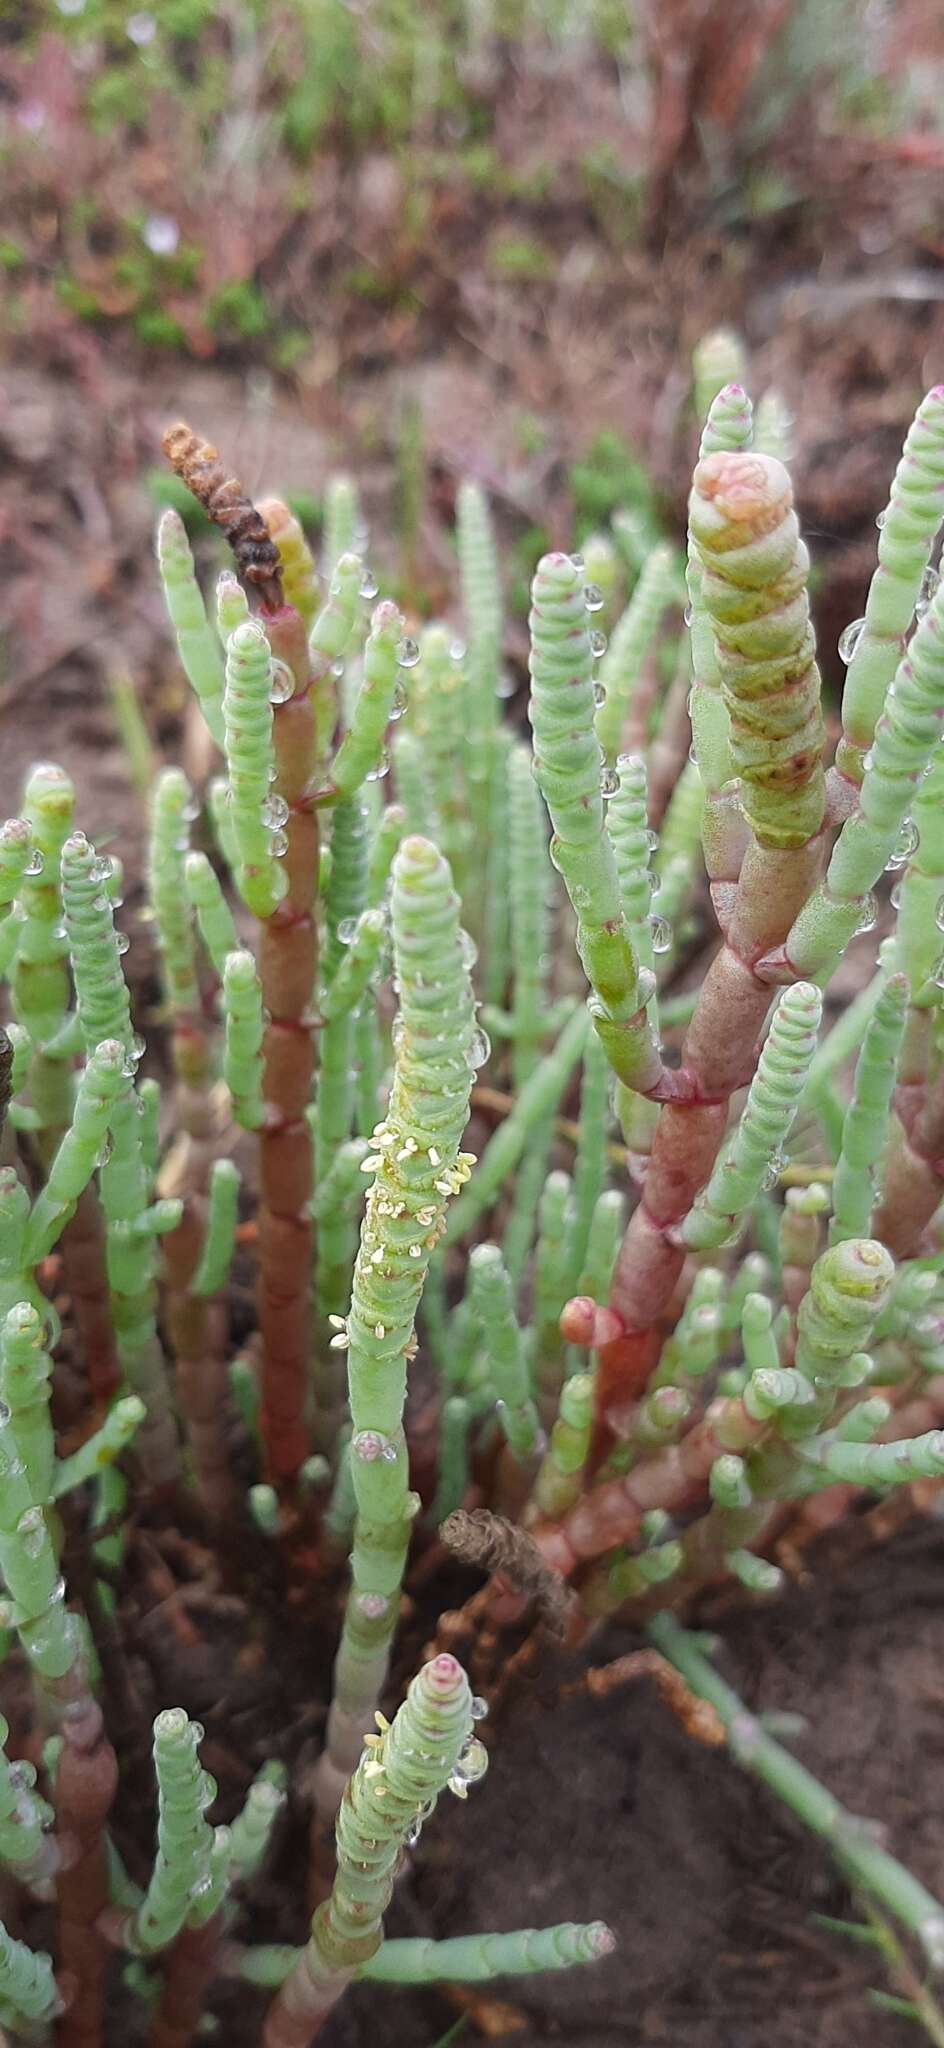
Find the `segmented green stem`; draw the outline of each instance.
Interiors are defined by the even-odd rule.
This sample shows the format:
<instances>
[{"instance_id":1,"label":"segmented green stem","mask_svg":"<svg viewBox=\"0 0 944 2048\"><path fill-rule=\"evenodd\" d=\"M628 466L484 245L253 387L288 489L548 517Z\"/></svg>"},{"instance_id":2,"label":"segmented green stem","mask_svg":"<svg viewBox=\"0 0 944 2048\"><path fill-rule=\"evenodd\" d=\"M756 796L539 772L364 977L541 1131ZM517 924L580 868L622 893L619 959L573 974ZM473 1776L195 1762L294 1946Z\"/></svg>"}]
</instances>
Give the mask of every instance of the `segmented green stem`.
<instances>
[{"instance_id":1,"label":"segmented green stem","mask_svg":"<svg viewBox=\"0 0 944 2048\"><path fill-rule=\"evenodd\" d=\"M841 1149L832 1185L832 1217L830 1223L830 1243L868 1235L876 1198L876 1174L887 1140L890 1108L905 1021L908 987L905 975L895 975L884 985L868 1025L856 1067L852 1097L843 1121Z\"/></svg>"},{"instance_id":2,"label":"segmented green stem","mask_svg":"<svg viewBox=\"0 0 944 2048\"><path fill-rule=\"evenodd\" d=\"M501 598L497 556L486 497L478 485L468 480L461 485L457 498L457 534L461 591L467 646L465 669L467 680L469 778L480 789L488 785L491 765L492 740L496 723L501 644Z\"/></svg>"},{"instance_id":3,"label":"segmented green stem","mask_svg":"<svg viewBox=\"0 0 944 2048\"><path fill-rule=\"evenodd\" d=\"M342 1314L348 1302L357 1236L357 1222L364 1192L363 1164L371 1149L366 1139L356 1138L339 1145L324 1177L319 1180L314 1211L318 1227L317 1305L323 1315Z\"/></svg>"},{"instance_id":4,"label":"segmented green stem","mask_svg":"<svg viewBox=\"0 0 944 2048\"><path fill-rule=\"evenodd\" d=\"M59 1863L59 1847L52 1833L53 1809L35 1791L36 1769L27 1762L10 1763L5 1750L10 1732L6 1719L0 1714L0 1860L19 1881L30 1890L46 1895Z\"/></svg>"},{"instance_id":5,"label":"segmented green stem","mask_svg":"<svg viewBox=\"0 0 944 2048\"><path fill-rule=\"evenodd\" d=\"M681 1225L682 1242L696 1251L717 1248L734 1237L763 1186L768 1173L779 1166L781 1149L793 1124L814 1049L822 1011L820 991L801 982L781 995L732 1143L716 1164L708 1183Z\"/></svg>"},{"instance_id":6,"label":"segmented green stem","mask_svg":"<svg viewBox=\"0 0 944 2048\"><path fill-rule=\"evenodd\" d=\"M465 897L465 877L474 827L469 814L468 780L466 770L466 680L463 663L465 650L455 645L447 627L432 623L420 635L420 661L411 673L408 714L410 735L419 742L432 811L437 823L437 842L451 867L460 896Z\"/></svg>"},{"instance_id":7,"label":"segmented green stem","mask_svg":"<svg viewBox=\"0 0 944 2048\"><path fill-rule=\"evenodd\" d=\"M491 1379L499 1404L499 1420L514 1458L524 1464L543 1448L543 1439L537 1412L532 1401L522 1339L515 1312L512 1284L497 1244L480 1244L473 1249L469 1261L470 1304L480 1323Z\"/></svg>"},{"instance_id":8,"label":"segmented green stem","mask_svg":"<svg viewBox=\"0 0 944 2048\"><path fill-rule=\"evenodd\" d=\"M0 2006L5 2024L11 2024L18 2029L21 2025L28 2030L51 2023L60 2007L52 1959L46 1952L33 1950L25 1942L14 1939L0 1923Z\"/></svg>"},{"instance_id":9,"label":"segmented green stem","mask_svg":"<svg viewBox=\"0 0 944 2048\"><path fill-rule=\"evenodd\" d=\"M668 545L658 545L648 555L630 599L616 625L599 666L595 689L602 698L596 709L594 724L597 738L609 764L617 757L630 707L641 680L643 668L663 616L676 594L677 576L675 551Z\"/></svg>"},{"instance_id":10,"label":"segmented green stem","mask_svg":"<svg viewBox=\"0 0 944 2048\"><path fill-rule=\"evenodd\" d=\"M201 1767L197 1748L204 1731L181 1707L162 1711L155 1719L153 1733L153 1759L158 1788L158 1836L155 1862L144 1899L123 1926L124 1945L137 1954L154 1954L169 1946L184 1925L210 1879L214 1833L203 1816L216 1795L216 1785Z\"/></svg>"},{"instance_id":11,"label":"segmented green stem","mask_svg":"<svg viewBox=\"0 0 944 2048\"><path fill-rule=\"evenodd\" d=\"M469 1163L458 1149L468 1112L475 1030L473 994L459 924L459 907L447 865L428 841L404 839L394 862L391 913L400 1003L393 1080L387 1114L374 1133L376 1151L363 1163L373 1174L355 1267L351 1310L343 1336L347 1339L354 1484L358 1510L352 1558L352 1583L338 1658L319 1799L322 1812L333 1809L384 1680L415 1499L410 1493L402 1416L415 1315L431 1253L443 1232L446 1199L465 1181Z\"/></svg>"},{"instance_id":12,"label":"segmented green stem","mask_svg":"<svg viewBox=\"0 0 944 2048\"><path fill-rule=\"evenodd\" d=\"M690 503L690 533L701 572L698 601L711 621L722 696L729 715L732 765L741 779L744 813L761 846L776 849L802 848L819 830L823 817L824 787L821 757L824 736L820 707L820 686L806 592L809 557L800 537L787 470L771 457L721 452L705 456L696 467Z\"/></svg>"},{"instance_id":13,"label":"segmented green stem","mask_svg":"<svg viewBox=\"0 0 944 2048\"><path fill-rule=\"evenodd\" d=\"M604 1958L615 1946L614 1937L603 1922L585 1924L567 1923L540 1929L522 1929L508 1934L480 1934L437 1941L423 1938L385 1940L375 1955L357 1972L359 1981L405 1984L444 1982L487 1982L504 1975L527 1975L566 1968ZM240 1959L240 1976L254 1984L273 1989L282 1983L297 1960L298 1951L289 1947L261 1946L244 1951Z\"/></svg>"},{"instance_id":14,"label":"segmented green stem","mask_svg":"<svg viewBox=\"0 0 944 2048\"><path fill-rule=\"evenodd\" d=\"M243 1883L249 1882L259 1871L268 1853L274 1829L286 1803L284 1766L267 1762L249 1787L243 1806L233 1820L230 1830L230 1854L234 1875Z\"/></svg>"},{"instance_id":15,"label":"segmented green stem","mask_svg":"<svg viewBox=\"0 0 944 2048\"><path fill-rule=\"evenodd\" d=\"M264 1020L261 984L252 953L239 948L226 957L223 974L224 1051L223 1075L230 1094L233 1118L245 1129L258 1129L264 1121L265 1111L262 1093Z\"/></svg>"},{"instance_id":16,"label":"segmented green stem","mask_svg":"<svg viewBox=\"0 0 944 2048\"><path fill-rule=\"evenodd\" d=\"M285 600L301 617L306 631L310 631L317 611L319 592L317 571L301 523L284 502L275 497L259 501L258 509L278 550L280 562L282 586Z\"/></svg>"},{"instance_id":17,"label":"segmented green stem","mask_svg":"<svg viewBox=\"0 0 944 2048\"><path fill-rule=\"evenodd\" d=\"M902 654L941 519L944 484L944 386L936 386L926 395L907 434L886 507L879 517L878 567L870 585L863 624L849 662L842 701L843 736L837 749L836 768L840 776L858 786L863 781L866 755Z\"/></svg>"},{"instance_id":18,"label":"segmented green stem","mask_svg":"<svg viewBox=\"0 0 944 2048\"><path fill-rule=\"evenodd\" d=\"M230 634L226 650L226 685L223 703L232 831L237 855L235 879L246 906L259 918L268 919L285 896L288 885L283 865L271 850L271 833L265 814L275 769L272 704L273 678L272 655L264 627L257 619L247 619Z\"/></svg>"},{"instance_id":19,"label":"segmented green stem","mask_svg":"<svg viewBox=\"0 0 944 2048\"><path fill-rule=\"evenodd\" d=\"M615 857L604 827L598 743L594 732L592 666L585 601L580 575L567 555L546 555L537 569L532 591L530 666L533 686L530 707L537 776L554 828L550 856L563 877L576 913L578 950L592 990L591 1017L618 1077L641 1092L652 1092L662 1077L661 1061L646 1018L645 1005L652 990L647 977L641 977L621 907Z\"/></svg>"},{"instance_id":20,"label":"segmented green stem","mask_svg":"<svg viewBox=\"0 0 944 2048\"><path fill-rule=\"evenodd\" d=\"M191 550L183 522L176 511L169 509L161 515L157 536L157 557L167 611L175 633L181 664L193 689L209 732L220 749L224 746L223 696L224 670L217 639L207 618L205 605L197 583Z\"/></svg>"},{"instance_id":21,"label":"segmented green stem","mask_svg":"<svg viewBox=\"0 0 944 2048\"><path fill-rule=\"evenodd\" d=\"M404 621L396 605L385 600L374 611L364 653L362 681L353 708L350 727L342 740L329 769L329 781L332 791L341 797L350 798L368 776L376 772L383 754L384 736L398 690L398 653Z\"/></svg>"},{"instance_id":22,"label":"segmented green stem","mask_svg":"<svg viewBox=\"0 0 944 2048\"><path fill-rule=\"evenodd\" d=\"M593 1382L591 1374L575 1373L562 1385L557 1418L551 1431L548 1447L536 1477L532 1498L533 1510L542 1516L556 1517L566 1512L579 1497L584 1470L589 1455L593 1415Z\"/></svg>"},{"instance_id":23,"label":"segmented green stem","mask_svg":"<svg viewBox=\"0 0 944 2048\"><path fill-rule=\"evenodd\" d=\"M266 2019L263 2048L306 2048L351 1977L382 1946L382 1918L390 1899L401 1852L415 1824L422 1821L450 1780L464 1796L466 1784L487 1760L480 1744L468 1747L473 1725L470 1692L464 1672L451 1656L441 1655L424 1666L414 1679L391 1727L381 1720L381 1734L367 1746L346 1789L337 1820L337 1874L329 1900L315 1912L308 1943Z\"/></svg>"},{"instance_id":24,"label":"segmented green stem","mask_svg":"<svg viewBox=\"0 0 944 2048\"><path fill-rule=\"evenodd\" d=\"M531 757L526 747L517 743L509 750L507 764L508 791L509 885L513 978L512 987L512 1071L516 1093L537 1065L545 1029L543 1014L546 1008L550 878L547 861L546 830L539 796L531 770Z\"/></svg>"},{"instance_id":25,"label":"segmented green stem","mask_svg":"<svg viewBox=\"0 0 944 2048\"><path fill-rule=\"evenodd\" d=\"M944 587L939 587L895 671L866 757L855 810L847 817L834 846L824 880L796 918L785 942L784 957L790 972L827 979L864 916L870 922L874 910L868 895L893 853L902 823L940 741L944 714Z\"/></svg>"},{"instance_id":26,"label":"segmented green stem","mask_svg":"<svg viewBox=\"0 0 944 2048\"><path fill-rule=\"evenodd\" d=\"M722 326L711 330L699 339L692 351L693 396L696 419L700 425L709 417L709 410L724 388L743 384L747 374L747 363L743 341L734 329Z\"/></svg>"},{"instance_id":27,"label":"segmented green stem","mask_svg":"<svg viewBox=\"0 0 944 2048\"><path fill-rule=\"evenodd\" d=\"M192 790L181 770L167 767L158 778L152 796L149 859L149 893L155 920L165 1000L176 1023L198 1012L199 1005L192 909L185 885L188 819L192 808Z\"/></svg>"}]
</instances>

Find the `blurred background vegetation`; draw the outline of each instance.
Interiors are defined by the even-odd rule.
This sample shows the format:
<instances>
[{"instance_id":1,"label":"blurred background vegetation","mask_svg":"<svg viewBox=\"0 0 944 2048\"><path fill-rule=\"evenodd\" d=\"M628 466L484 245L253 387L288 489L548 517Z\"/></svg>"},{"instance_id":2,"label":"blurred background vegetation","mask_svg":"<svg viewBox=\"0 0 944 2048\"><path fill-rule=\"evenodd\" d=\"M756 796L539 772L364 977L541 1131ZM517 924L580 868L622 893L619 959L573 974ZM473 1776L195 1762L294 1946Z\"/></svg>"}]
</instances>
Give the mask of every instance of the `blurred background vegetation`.
<instances>
[{"instance_id":1,"label":"blurred background vegetation","mask_svg":"<svg viewBox=\"0 0 944 2048\"><path fill-rule=\"evenodd\" d=\"M5 478L0 530L9 559L0 647L0 706L17 707L13 748L28 757L51 713L85 750L106 745L108 677L121 662L159 707L172 689L149 563L149 501L173 489L156 465L157 433L168 415L185 412L223 445L251 488L280 486L316 535L325 475L341 463L359 476L378 573L417 619L443 606L454 583L451 532L456 478L474 474L494 500L511 603L506 661L521 664L526 581L543 547L593 530L623 507L647 528L680 534L694 437L691 345L720 322L744 334L755 390L776 386L793 415L797 488L819 568L819 621L827 671L872 559L872 517L918 395L944 372L944 22L935 0L158 0L0 0L0 460Z\"/></svg>"}]
</instances>

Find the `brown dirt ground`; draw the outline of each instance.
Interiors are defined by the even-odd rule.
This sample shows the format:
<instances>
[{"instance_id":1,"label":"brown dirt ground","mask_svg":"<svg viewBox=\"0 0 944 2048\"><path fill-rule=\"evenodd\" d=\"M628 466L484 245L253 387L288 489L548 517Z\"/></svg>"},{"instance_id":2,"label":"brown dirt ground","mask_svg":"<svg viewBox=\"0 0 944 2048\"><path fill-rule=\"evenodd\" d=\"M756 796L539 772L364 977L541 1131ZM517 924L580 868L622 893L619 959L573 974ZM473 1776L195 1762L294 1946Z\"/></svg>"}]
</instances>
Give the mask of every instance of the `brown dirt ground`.
<instances>
[{"instance_id":1,"label":"brown dirt ground","mask_svg":"<svg viewBox=\"0 0 944 2048\"><path fill-rule=\"evenodd\" d=\"M849 1895L825 1851L723 1753L693 1746L644 1680L603 1700L559 1696L559 1684L575 1675L549 1658L499 1711L488 1776L463 1808L444 1801L400 1885L388 1921L389 1932L440 1936L582 1917L604 1917L619 1937L616 1954L594 1968L490 1986L466 2038L506 2038L528 2048L552 2041L571 2048L842 2048L851 2040L879 2048L907 2048L915 2029L869 2006L865 1989L885 1982L869 1953L815 1927L811 1913L849 1914ZM844 1564L829 1552L812 1563L810 1581L771 1609L727 1614L721 1666L753 1710L786 1709L811 1716L795 1750L854 1813L882 1821L887 1844L938 1894L944 1870L944 1817L934 1791L941 1745L944 1530L930 1521ZM249 1772L276 1742L297 1788L317 1747L328 1646L316 1633L269 1630L263 1654L259 1619L274 1606L256 1586L253 1625L239 1603L186 1606L201 1640L182 1646L164 1603L125 1627L141 1715L149 1695L182 1700L206 1722L205 1759L221 1783L220 1813L233 1811ZM378 1987L355 1988L324 2030L325 2048L432 2048L461 2009L461 1995ZM305 1813L293 1803L268 1875L234 1930L245 1941L298 1939L304 1930ZM142 1751L129 1733L117 1835L132 1870L141 1867L148 1825ZM227 2048L256 2048L264 2000L241 1985L218 1990L211 2001ZM144 2026L116 1984L115 2020L130 2048L145 2043ZM591 1649L598 1664L635 1646L629 1631L613 1626Z\"/></svg>"}]
</instances>

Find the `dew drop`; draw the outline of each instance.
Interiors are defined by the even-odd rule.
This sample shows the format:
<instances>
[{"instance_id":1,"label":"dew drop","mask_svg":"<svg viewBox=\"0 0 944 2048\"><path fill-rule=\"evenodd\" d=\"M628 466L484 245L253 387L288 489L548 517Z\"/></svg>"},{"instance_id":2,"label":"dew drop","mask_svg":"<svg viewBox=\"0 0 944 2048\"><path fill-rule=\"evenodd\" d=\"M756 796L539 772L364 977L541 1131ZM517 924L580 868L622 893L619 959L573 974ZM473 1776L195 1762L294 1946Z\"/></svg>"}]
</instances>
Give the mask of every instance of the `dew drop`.
<instances>
[{"instance_id":1,"label":"dew drop","mask_svg":"<svg viewBox=\"0 0 944 2048\"><path fill-rule=\"evenodd\" d=\"M466 1785L478 1782L485 1774L488 1768L489 1759L488 1752L482 1743L474 1738L455 1766L454 1776L462 1783Z\"/></svg>"},{"instance_id":2,"label":"dew drop","mask_svg":"<svg viewBox=\"0 0 944 2048\"><path fill-rule=\"evenodd\" d=\"M600 611L605 603L604 593L598 584L589 583L584 586L584 600L588 611L592 613Z\"/></svg>"},{"instance_id":3,"label":"dew drop","mask_svg":"<svg viewBox=\"0 0 944 2048\"><path fill-rule=\"evenodd\" d=\"M912 818L906 818L903 822L898 834L895 844L886 864L887 871L894 871L904 866L913 856L917 850L919 842L919 832Z\"/></svg>"},{"instance_id":4,"label":"dew drop","mask_svg":"<svg viewBox=\"0 0 944 2048\"><path fill-rule=\"evenodd\" d=\"M698 757L696 749L694 745L689 748L688 755L688 759L691 764L697 767L698 765Z\"/></svg>"},{"instance_id":5,"label":"dew drop","mask_svg":"<svg viewBox=\"0 0 944 2048\"><path fill-rule=\"evenodd\" d=\"M847 624L840 637L838 643L838 652L840 660L846 665L851 663L863 629L866 623L863 616Z\"/></svg>"},{"instance_id":6,"label":"dew drop","mask_svg":"<svg viewBox=\"0 0 944 2048\"><path fill-rule=\"evenodd\" d=\"M672 930L669 921L655 913L649 920L653 953L658 955L668 952L672 943Z\"/></svg>"},{"instance_id":7,"label":"dew drop","mask_svg":"<svg viewBox=\"0 0 944 2048\"><path fill-rule=\"evenodd\" d=\"M471 1698L470 1709L472 1721L480 1721L487 1717L489 1709L487 1701L481 1696L476 1695Z\"/></svg>"},{"instance_id":8,"label":"dew drop","mask_svg":"<svg viewBox=\"0 0 944 2048\"><path fill-rule=\"evenodd\" d=\"M607 691L605 685L601 682L595 682L593 686L593 701L595 709L600 709L605 704L607 696Z\"/></svg>"},{"instance_id":9,"label":"dew drop","mask_svg":"<svg viewBox=\"0 0 944 2048\"><path fill-rule=\"evenodd\" d=\"M365 780L369 782L382 780L388 774L390 766L390 757L388 751L385 747L376 766L367 772Z\"/></svg>"},{"instance_id":10,"label":"dew drop","mask_svg":"<svg viewBox=\"0 0 944 2048\"><path fill-rule=\"evenodd\" d=\"M90 881L94 884L107 883L112 877L112 865L110 859L103 857L97 857L91 864L88 872Z\"/></svg>"},{"instance_id":11,"label":"dew drop","mask_svg":"<svg viewBox=\"0 0 944 2048\"><path fill-rule=\"evenodd\" d=\"M573 567L578 571L584 569L585 563L583 554L578 552L573 552L570 558Z\"/></svg>"},{"instance_id":12,"label":"dew drop","mask_svg":"<svg viewBox=\"0 0 944 2048\"><path fill-rule=\"evenodd\" d=\"M938 930L944 932L944 896L943 894L936 905L935 916L935 923Z\"/></svg>"},{"instance_id":13,"label":"dew drop","mask_svg":"<svg viewBox=\"0 0 944 2048\"><path fill-rule=\"evenodd\" d=\"M416 665L420 658L420 650L417 642L409 637L404 637L398 643L396 653L397 662L401 667L410 668Z\"/></svg>"},{"instance_id":14,"label":"dew drop","mask_svg":"<svg viewBox=\"0 0 944 2048\"><path fill-rule=\"evenodd\" d=\"M870 891L863 900L861 914L855 929L856 935L865 933L873 929L877 920L877 905L874 893Z\"/></svg>"},{"instance_id":15,"label":"dew drop","mask_svg":"<svg viewBox=\"0 0 944 2048\"><path fill-rule=\"evenodd\" d=\"M345 665L343 660L340 658L331 663L329 672L336 680L340 680L344 676L345 670Z\"/></svg>"},{"instance_id":16,"label":"dew drop","mask_svg":"<svg viewBox=\"0 0 944 2048\"><path fill-rule=\"evenodd\" d=\"M294 694L294 679L291 671L286 663L278 659L273 659L271 669L269 699L272 704L283 704Z\"/></svg>"},{"instance_id":17,"label":"dew drop","mask_svg":"<svg viewBox=\"0 0 944 2048\"><path fill-rule=\"evenodd\" d=\"M940 989L944 989L944 956L937 964L933 977L935 985Z\"/></svg>"},{"instance_id":18,"label":"dew drop","mask_svg":"<svg viewBox=\"0 0 944 2048\"><path fill-rule=\"evenodd\" d=\"M772 1156L765 1169L761 1184L763 1191L770 1191L777 1185L784 1165L784 1156L778 1149Z\"/></svg>"},{"instance_id":19,"label":"dew drop","mask_svg":"<svg viewBox=\"0 0 944 2048\"><path fill-rule=\"evenodd\" d=\"M479 1027L474 1032L468 1048L468 1065L474 1070L481 1068L487 1061L491 1052L491 1045L487 1033Z\"/></svg>"},{"instance_id":20,"label":"dew drop","mask_svg":"<svg viewBox=\"0 0 944 2048\"><path fill-rule=\"evenodd\" d=\"M919 620L926 614L937 592L940 582L940 573L929 564L925 567L915 607L915 616Z\"/></svg>"},{"instance_id":21,"label":"dew drop","mask_svg":"<svg viewBox=\"0 0 944 2048\"><path fill-rule=\"evenodd\" d=\"M406 1847L411 1848L416 1846L420 1839L422 1830L422 1824L420 1820L415 1820L408 1829L405 1837Z\"/></svg>"},{"instance_id":22,"label":"dew drop","mask_svg":"<svg viewBox=\"0 0 944 2048\"><path fill-rule=\"evenodd\" d=\"M31 878L35 877L43 872L44 864L44 858L39 848L34 848L23 870L24 875Z\"/></svg>"},{"instance_id":23,"label":"dew drop","mask_svg":"<svg viewBox=\"0 0 944 2048\"><path fill-rule=\"evenodd\" d=\"M408 702L407 692L398 681L393 697L389 713L390 722L396 722L403 716L407 708Z\"/></svg>"},{"instance_id":24,"label":"dew drop","mask_svg":"<svg viewBox=\"0 0 944 2048\"><path fill-rule=\"evenodd\" d=\"M683 613L683 622L686 627L690 628L693 622L694 616L694 611L690 602L685 607Z\"/></svg>"},{"instance_id":25,"label":"dew drop","mask_svg":"<svg viewBox=\"0 0 944 2048\"><path fill-rule=\"evenodd\" d=\"M366 601L371 601L377 596L379 587L376 577L371 569L365 566L359 589L359 596Z\"/></svg>"},{"instance_id":26,"label":"dew drop","mask_svg":"<svg viewBox=\"0 0 944 2048\"><path fill-rule=\"evenodd\" d=\"M899 879L892 888L890 894L890 904L893 909L897 910L900 906L902 898L902 883Z\"/></svg>"},{"instance_id":27,"label":"dew drop","mask_svg":"<svg viewBox=\"0 0 944 2048\"><path fill-rule=\"evenodd\" d=\"M451 641L449 648L449 656L452 661L456 662L460 662L465 658L466 652L466 646L464 642L461 638L457 637Z\"/></svg>"},{"instance_id":28,"label":"dew drop","mask_svg":"<svg viewBox=\"0 0 944 2048\"><path fill-rule=\"evenodd\" d=\"M282 858L288 850L289 843L287 834L280 829L271 833L269 840L269 853L272 858Z\"/></svg>"},{"instance_id":29,"label":"dew drop","mask_svg":"<svg viewBox=\"0 0 944 2048\"><path fill-rule=\"evenodd\" d=\"M659 843L659 836L657 832L651 828L646 831L646 844L648 853L651 854L657 850Z\"/></svg>"},{"instance_id":30,"label":"dew drop","mask_svg":"<svg viewBox=\"0 0 944 2048\"><path fill-rule=\"evenodd\" d=\"M594 629L589 633L589 642L591 653L594 659L598 659L606 652L607 644L607 635L600 630Z\"/></svg>"},{"instance_id":31,"label":"dew drop","mask_svg":"<svg viewBox=\"0 0 944 2048\"><path fill-rule=\"evenodd\" d=\"M888 512L886 507L876 516L875 521L876 528L880 531L884 528L887 520Z\"/></svg>"},{"instance_id":32,"label":"dew drop","mask_svg":"<svg viewBox=\"0 0 944 2048\"><path fill-rule=\"evenodd\" d=\"M619 779L615 768L607 767L602 773L600 786L602 795L605 800L610 798L619 791Z\"/></svg>"},{"instance_id":33,"label":"dew drop","mask_svg":"<svg viewBox=\"0 0 944 2048\"><path fill-rule=\"evenodd\" d=\"M116 942L116 948L119 956L123 956L128 952L131 943L130 938L126 933L119 931L115 934Z\"/></svg>"},{"instance_id":34,"label":"dew drop","mask_svg":"<svg viewBox=\"0 0 944 2048\"><path fill-rule=\"evenodd\" d=\"M871 771L874 765L874 751L870 747L865 753L863 757L863 771L867 773Z\"/></svg>"},{"instance_id":35,"label":"dew drop","mask_svg":"<svg viewBox=\"0 0 944 2048\"><path fill-rule=\"evenodd\" d=\"M357 919L353 915L340 920L336 928L336 937L339 944L347 946L352 942L357 925Z\"/></svg>"},{"instance_id":36,"label":"dew drop","mask_svg":"<svg viewBox=\"0 0 944 2048\"><path fill-rule=\"evenodd\" d=\"M263 824L275 831L286 823L289 815L289 807L283 796L276 794L270 794L263 803L261 813Z\"/></svg>"}]
</instances>

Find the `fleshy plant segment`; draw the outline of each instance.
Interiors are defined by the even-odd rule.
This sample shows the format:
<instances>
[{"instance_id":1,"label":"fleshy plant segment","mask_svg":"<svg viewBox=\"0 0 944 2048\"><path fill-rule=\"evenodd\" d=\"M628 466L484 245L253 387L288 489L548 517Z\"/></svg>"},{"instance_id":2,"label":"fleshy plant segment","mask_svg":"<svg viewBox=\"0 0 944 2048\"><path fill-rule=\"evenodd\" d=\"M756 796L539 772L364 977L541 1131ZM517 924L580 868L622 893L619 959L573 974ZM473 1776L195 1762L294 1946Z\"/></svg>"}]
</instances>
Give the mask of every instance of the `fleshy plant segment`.
<instances>
[{"instance_id":1,"label":"fleshy plant segment","mask_svg":"<svg viewBox=\"0 0 944 2048\"><path fill-rule=\"evenodd\" d=\"M179 515L163 514L157 556L171 629L205 734L206 785L164 762L149 797L145 895L157 977L143 1006L121 912L121 861L88 837L81 795L56 765L35 766L0 837L0 966L8 993L2 1064L8 1125L0 1174L0 1637L47 1740L41 1774L0 1744L0 1858L12 1883L53 1905L49 1954L0 1931L0 2023L13 2034L99 2048L114 1956L153 1997L157 2048L188 2048L222 1977L255 1987L265 2048L305 2048L351 1982L456 1983L602 1961L613 1940L601 1922L388 1941L383 1920L403 1864L447 1788L463 1800L488 1761L481 1721L507 1670L538 1657L549 1634L577 1646L617 1612L647 1626L663 1684L696 1695L715 1733L828 1844L855 1891L940 1967L941 1907L747 1716L682 1624L708 1586L770 1600L803 1545L866 1495L910 1488L925 1501L944 1480L944 749L944 604L931 563L944 504L942 393L921 404L891 489L863 620L842 637L847 679L836 760L827 760L803 541L776 393L753 413L730 335L699 354L700 432L685 557L670 535L627 565L620 531L539 561L531 590L528 720L504 716L502 546L477 485L458 495L458 587L449 618L422 623L379 591L353 484L328 484L322 567L282 499L253 504L211 447L183 425L167 431L166 453L231 550L208 599ZM264 1645L294 1631L324 1717L320 1753L291 1794L313 1823L309 1908L280 1945L254 1944L243 1900L278 1840L288 1753L281 1737L225 1826L189 1710L154 1701L152 1864L133 1882L116 1851L131 1785L104 1710L129 1561L163 1515L199 1544ZM857 934L864 988L843 1014L831 978ZM407 1688L396 1632L404 1611L426 1660Z\"/></svg>"}]
</instances>

